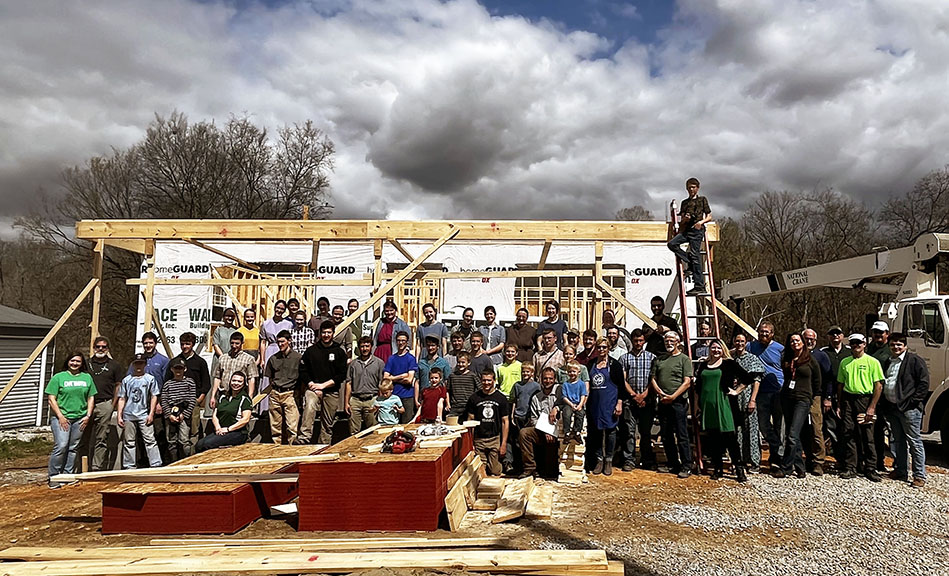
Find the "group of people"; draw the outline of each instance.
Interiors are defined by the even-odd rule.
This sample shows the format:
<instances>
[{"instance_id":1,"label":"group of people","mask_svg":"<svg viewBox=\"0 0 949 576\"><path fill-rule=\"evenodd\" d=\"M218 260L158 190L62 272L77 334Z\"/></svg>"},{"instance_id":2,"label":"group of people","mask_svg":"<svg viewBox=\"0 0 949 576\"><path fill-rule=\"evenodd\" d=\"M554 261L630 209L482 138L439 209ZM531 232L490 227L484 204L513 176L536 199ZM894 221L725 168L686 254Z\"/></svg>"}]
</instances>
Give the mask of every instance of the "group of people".
<instances>
[{"instance_id":1,"label":"group of people","mask_svg":"<svg viewBox=\"0 0 949 576\"><path fill-rule=\"evenodd\" d=\"M686 351L677 322L665 313L665 302L658 295L651 300L654 325L628 331L616 324L611 310L604 312L602 330L572 330L562 318L556 300L545 303L546 319L532 326L527 309L518 309L513 324L500 326L494 306L486 306L479 326L470 307L453 330L438 320L434 304L423 306L425 321L412 330L391 300L384 303L379 321L364 337L360 324L339 327L346 311L321 297L317 313L308 319L295 300L275 302L272 316L258 326L253 310L244 310L241 327L236 325L237 311L228 308L212 337L214 356L211 367L195 350L195 334L180 335L181 353L170 360L155 349L159 339L149 331L142 336L142 350L125 369L110 356L108 339L99 336L90 359L75 351L47 386L55 444L49 463L49 476L75 469L77 446L84 435L94 446L93 471L107 467L107 435L113 412L122 436L122 467L159 466L204 450L246 442L253 415L267 415L274 443L332 443L342 423L351 435L376 424L475 420L475 447L491 474L534 475L542 465L555 474L563 448L572 443L586 443L587 467L591 473L611 475L614 467L658 469L651 430L658 418L666 470L686 479L697 467L696 428L712 477L723 477L726 451L738 482L762 470L761 438L769 445L768 472L780 477L824 474L825 429L830 428L839 473L846 479L860 474L879 482L888 425L895 466L890 476L920 486L925 482L925 456L920 435L921 413L929 386L926 362L906 349L906 337L877 322L871 329L871 342L857 332L845 339L839 326L827 331L828 345L819 349L814 329L790 334L784 346L774 340L774 325L762 321L752 342L739 332L728 346L700 325L700 339ZM347 304L350 312L360 306L355 299ZM201 412L211 421L202 429Z\"/></svg>"}]
</instances>

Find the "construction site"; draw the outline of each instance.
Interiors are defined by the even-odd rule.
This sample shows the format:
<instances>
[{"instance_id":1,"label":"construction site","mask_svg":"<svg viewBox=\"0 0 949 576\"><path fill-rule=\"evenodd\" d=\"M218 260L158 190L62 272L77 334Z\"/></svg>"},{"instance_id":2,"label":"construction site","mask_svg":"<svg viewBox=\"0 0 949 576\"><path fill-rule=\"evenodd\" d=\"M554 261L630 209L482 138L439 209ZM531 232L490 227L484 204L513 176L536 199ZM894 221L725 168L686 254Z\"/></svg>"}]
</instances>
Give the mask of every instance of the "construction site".
<instances>
[{"instance_id":1,"label":"construction site","mask_svg":"<svg viewBox=\"0 0 949 576\"><path fill-rule=\"evenodd\" d=\"M571 443L539 454L538 478L490 477L475 449L474 422L448 425L404 455L383 452L383 441L395 430L417 431L418 425L377 425L325 445L281 446L265 440L199 453L164 467L63 474L58 491L46 488L41 455L0 463L0 574L57 576L167 574L425 574L482 573L533 576L598 576L696 574L858 574L881 573L949 574L949 477L938 442L928 442L929 477L923 490L888 481L878 485L830 476L783 480L757 473L745 484L698 475L683 480L663 471L639 469L610 476L589 474L584 444ZM176 355L172 345L183 332L197 333L200 354L210 357L212 336L225 308L254 309L265 319L279 299L297 298L308 315L315 313L317 297L360 301L336 329L378 318L383 301L391 298L413 330L422 322L421 305L431 301L445 320L460 318L463 307L496 306L499 319L511 320L519 307L541 318L545 301L556 299L568 326L596 326L608 310L626 327L656 326L648 303L657 294L682 325L684 342L696 342L698 320L709 318L715 335L742 332L754 339L756 330L717 298L712 277L708 294L687 295L683 268L665 246L675 228L666 222L378 221L90 221L77 222L76 238L96 245L91 280L0 392L0 403L24 379L43 377L37 360L81 302L92 298L90 346L110 303L101 300L102 260L105 250L126 250L142 255L142 275L126 281L141 290L138 335L155 330L168 357ZM718 229L710 224L705 245L705 266L710 275Z\"/></svg>"}]
</instances>

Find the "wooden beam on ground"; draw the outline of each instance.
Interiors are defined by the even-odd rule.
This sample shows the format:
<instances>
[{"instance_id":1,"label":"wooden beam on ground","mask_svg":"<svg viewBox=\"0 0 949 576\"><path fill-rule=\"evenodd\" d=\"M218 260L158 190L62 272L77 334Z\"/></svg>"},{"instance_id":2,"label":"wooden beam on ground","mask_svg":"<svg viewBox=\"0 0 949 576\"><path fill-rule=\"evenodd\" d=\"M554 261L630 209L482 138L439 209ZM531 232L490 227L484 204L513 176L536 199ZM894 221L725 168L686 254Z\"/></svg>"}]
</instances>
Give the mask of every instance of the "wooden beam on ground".
<instances>
[{"instance_id":1,"label":"wooden beam on ground","mask_svg":"<svg viewBox=\"0 0 949 576\"><path fill-rule=\"evenodd\" d=\"M757 338L757 330L742 319L724 303L716 299L715 303L717 309L723 313L728 318L753 338Z\"/></svg>"},{"instance_id":2,"label":"wooden beam on ground","mask_svg":"<svg viewBox=\"0 0 949 576\"><path fill-rule=\"evenodd\" d=\"M382 567L427 570L462 570L497 573L542 572L554 570L608 570L610 566L604 550L442 550L363 552L329 552L315 555L311 552L269 551L263 556L259 551L237 548L224 548L216 551L168 553L160 554L120 554L113 558L60 560L4 563L2 571L3 576L77 576L81 575L118 576L234 573L249 576L289 573L296 574L330 573L339 574Z\"/></svg>"},{"instance_id":3,"label":"wooden beam on ground","mask_svg":"<svg viewBox=\"0 0 949 576\"><path fill-rule=\"evenodd\" d=\"M414 271L443 245L459 234L459 230L449 223L450 230L440 237L427 249L384 285L376 290L372 296L365 302L361 304L357 310L350 314L339 323L336 328L337 332L342 331L371 308L388 293L388 291L397 285Z\"/></svg>"},{"instance_id":4,"label":"wooden beam on ground","mask_svg":"<svg viewBox=\"0 0 949 576\"><path fill-rule=\"evenodd\" d=\"M543 270L545 266L553 240L548 239L545 240L540 259L538 265L538 270Z\"/></svg>"},{"instance_id":5,"label":"wooden beam on ground","mask_svg":"<svg viewBox=\"0 0 949 576\"><path fill-rule=\"evenodd\" d=\"M534 487L534 480L531 476L508 483L499 501L497 509L490 523L495 524L514 519L524 515L529 500Z\"/></svg>"},{"instance_id":6,"label":"wooden beam on ground","mask_svg":"<svg viewBox=\"0 0 949 576\"><path fill-rule=\"evenodd\" d=\"M553 484L547 483L539 486L536 486L528 502L525 512L524 517L530 519L550 518L552 516L553 498Z\"/></svg>"},{"instance_id":7,"label":"wooden beam on ground","mask_svg":"<svg viewBox=\"0 0 949 576\"><path fill-rule=\"evenodd\" d=\"M96 477L95 482L124 483L159 483L182 484L233 483L269 483L273 482L286 483L296 483L298 479L298 474L248 474L204 473L188 474L149 472L158 469L136 469L136 474L118 474Z\"/></svg>"},{"instance_id":8,"label":"wooden beam on ground","mask_svg":"<svg viewBox=\"0 0 949 576\"><path fill-rule=\"evenodd\" d=\"M601 279L598 278L596 282L598 288L607 293L628 310L630 311L652 329L656 329L656 323L652 318L638 308L627 299L616 289Z\"/></svg>"},{"instance_id":9,"label":"wooden beam on ground","mask_svg":"<svg viewBox=\"0 0 949 576\"><path fill-rule=\"evenodd\" d=\"M155 278L151 285L192 286L258 286L262 287L275 286L372 286L372 281L368 279L339 279L267 278ZM126 285L134 286L147 285L147 280L139 278L126 279Z\"/></svg>"},{"instance_id":10,"label":"wooden beam on ground","mask_svg":"<svg viewBox=\"0 0 949 576\"><path fill-rule=\"evenodd\" d=\"M0 404L9 393L15 385L29 369L32 364L42 352L50 343L59 331L94 288L97 283L96 279L91 279L79 294L63 313L59 320L56 322L47 334L34 349L10 380L0 392Z\"/></svg>"},{"instance_id":11,"label":"wooden beam on ground","mask_svg":"<svg viewBox=\"0 0 949 576\"><path fill-rule=\"evenodd\" d=\"M601 567L597 567L592 569L555 569L539 571L524 571L519 573L520 576L624 576L625 572L625 566L623 562L618 560L610 560L608 566L605 570Z\"/></svg>"},{"instance_id":12,"label":"wooden beam on ground","mask_svg":"<svg viewBox=\"0 0 949 576\"><path fill-rule=\"evenodd\" d=\"M217 248L211 246L193 238L185 238L184 241L195 246L213 253L219 256L232 260L245 267L257 271L261 270L259 266L242 259Z\"/></svg>"},{"instance_id":13,"label":"wooden beam on ground","mask_svg":"<svg viewBox=\"0 0 949 576\"><path fill-rule=\"evenodd\" d=\"M403 537L393 536L389 537L345 539L293 538L266 539L220 538L171 539L167 538L152 539L149 543L155 546L195 547L211 546L217 549L230 546L249 547L258 547L271 546L287 548L300 547L317 550L402 549L485 547L504 545L505 539L497 537L457 537L447 538Z\"/></svg>"},{"instance_id":14,"label":"wooden beam on ground","mask_svg":"<svg viewBox=\"0 0 949 576\"><path fill-rule=\"evenodd\" d=\"M394 239L389 239L389 243L409 262L413 261L414 257L398 240Z\"/></svg>"},{"instance_id":15,"label":"wooden beam on ground","mask_svg":"<svg viewBox=\"0 0 949 576\"><path fill-rule=\"evenodd\" d=\"M551 238L567 238L572 241L643 242L667 243L667 224L663 222L593 221L546 221L484 220L450 221L348 220L203 220L83 220L76 223L76 235L78 239L88 240L107 239L126 239L183 240L187 238L199 238L205 241L271 241L276 238L286 241L312 241L315 237L325 241L361 241L377 239L420 240L433 240L439 238L452 226L460 231L459 240L509 240L542 242ZM710 241L718 241L718 225L709 222L706 229Z\"/></svg>"},{"instance_id":16,"label":"wooden beam on ground","mask_svg":"<svg viewBox=\"0 0 949 576\"><path fill-rule=\"evenodd\" d=\"M413 568L421 570L466 570L474 572L515 573L526 571L545 572L549 570L606 570L610 567L604 550L446 550L366 552L328 552L316 555L311 552L293 552L269 551L263 556L257 551L238 548L225 548L217 551L169 553L158 555L119 555L113 558L56 560L33 562L16 562L3 564L3 576L75 576L85 574L101 576L135 576L149 574L202 574L233 573L245 575L294 574L314 574L318 573L341 574L384 566L388 568Z\"/></svg>"},{"instance_id":17,"label":"wooden beam on ground","mask_svg":"<svg viewBox=\"0 0 949 576\"><path fill-rule=\"evenodd\" d=\"M305 456L280 457L184 465L175 465L139 470L122 470L91 472L83 474L63 474L52 477L53 482L95 481L101 478L110 478L116 476L133 476L146 470L152 474L162 474L181 473L249 467L270 465L332 461L338 460L340 456L336 453L324 453Z\"/></svg>"},{"instance_id":18,"label":"wooden beam on ground","mask_svg":"<svg viewBox=\"0 0 949 576\"><path fill-rule=\"evenodd\" d=\"M155 274L155 240L146 240L146 255L145 262L147 273L144 285L145 309L144 332L148 332L152 330L153 319L152 317L154 296Z\"/></svg>"}]
</instances>

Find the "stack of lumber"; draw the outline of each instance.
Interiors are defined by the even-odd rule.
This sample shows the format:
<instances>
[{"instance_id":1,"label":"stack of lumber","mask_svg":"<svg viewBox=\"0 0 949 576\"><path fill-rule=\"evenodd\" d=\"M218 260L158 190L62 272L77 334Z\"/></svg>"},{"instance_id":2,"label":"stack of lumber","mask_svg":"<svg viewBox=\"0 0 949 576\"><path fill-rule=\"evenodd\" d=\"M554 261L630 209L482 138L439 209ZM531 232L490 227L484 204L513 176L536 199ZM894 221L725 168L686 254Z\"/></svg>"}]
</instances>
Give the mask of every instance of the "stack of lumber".
<instances>
[{"instance_id":1,"label":"stack of lumber","mask_svg":"<svg viewBox=\"0 0 949 576\"><path fill-rule=\"evenodd\" d=\"M623 563L608 561L604 550L501 550L476 548L501 544L496 538L429 539L425 538L384 538L379 539L326 540L293 539L265 540L216 539L202 540L156 540L154 546L102 548L47 548L13 547L0 552L0 573L4 576L74 576L78 574L118 576L227 573L245 575L284 573L302 574L313 573L340 574L381 567L427 570L463 570L520 576L622 576Z\"/></svg>"},{"instance_id":2,"label":"stack of lumber","mask_svg":"<svg viewBox=\"0 0 949 576\"><path fill-rule=\"evenodd\" d=\"M548 518L552 515L553 485L547 484L537 485L532 477L515 480L486 476L481 458L472 454L455 469L449 480L449 491L445 501L450 530L456 531L468 510L481 511L492 511L491 523L499 523L525 516L529 518Z\"/></svg>"}]
</instances>

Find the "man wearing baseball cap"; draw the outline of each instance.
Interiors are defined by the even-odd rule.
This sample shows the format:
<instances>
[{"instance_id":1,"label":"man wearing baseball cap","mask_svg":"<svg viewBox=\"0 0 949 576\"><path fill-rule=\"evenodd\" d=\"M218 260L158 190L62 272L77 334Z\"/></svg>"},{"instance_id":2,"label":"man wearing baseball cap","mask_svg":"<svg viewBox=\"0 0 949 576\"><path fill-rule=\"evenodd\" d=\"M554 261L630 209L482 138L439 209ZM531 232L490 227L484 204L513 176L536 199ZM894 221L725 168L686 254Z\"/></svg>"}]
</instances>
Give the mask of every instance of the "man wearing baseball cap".
<instances>
[{"instance_id":1,"label":"man wearing baseball cap","mask_svg":"<svg viewBox=\"0 0 949 576\"><path fill-rule=\"evenodd\" d=\"M829 379L834 388L834 393L830 399L832 403L831 410L824 413L824 432L825 438L830 438L838 472L843 472L844 455L842 437L842 425L838 417L839 407L836 391L836 383L841 361L845 358L851 357L852 353L846 342L844 333L840 326L834 325L829 328L827 332L828 345L820 349L830 358L831 366L830 374L834 376Z\"/></svg>"},{"instance_id":2,"label":"man wearing baseball cap","mask_svg":"<svg viewBox=\"0 0 949 576\"><path fill-rule=\"evenodd\" d=\"M889 326L885 321L877 320L872 325L870 331L870 341L867 346L866 353L876 358L883 367L892 357L889 345ZM876 467L879 472L886 472L884 457L886 453L886 439L888 435L888 423L884 417L875 422L874 441L877 457Z\"/></svg>"},{"instance_id":3,"label":"man wearing baseball cap","mask_svg":"<svg viewBox=\"0 0 949 576\"><path fill-rule=\"evenodd\" d=\"M844 460L842 479L854 479L858 471L874 482L879 482L881 478L876 469L877 455L873 440L874 435L876 408L882 391L884 376L881 365L877 359L866 353L867 340L863 334L855 333L848 337L853 356L842 360L837 377L839 411L843 426ZM860 443L862 461L858 462L857 442Z\"/></svg>"}]
</instances>

